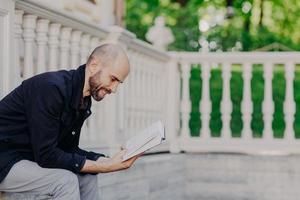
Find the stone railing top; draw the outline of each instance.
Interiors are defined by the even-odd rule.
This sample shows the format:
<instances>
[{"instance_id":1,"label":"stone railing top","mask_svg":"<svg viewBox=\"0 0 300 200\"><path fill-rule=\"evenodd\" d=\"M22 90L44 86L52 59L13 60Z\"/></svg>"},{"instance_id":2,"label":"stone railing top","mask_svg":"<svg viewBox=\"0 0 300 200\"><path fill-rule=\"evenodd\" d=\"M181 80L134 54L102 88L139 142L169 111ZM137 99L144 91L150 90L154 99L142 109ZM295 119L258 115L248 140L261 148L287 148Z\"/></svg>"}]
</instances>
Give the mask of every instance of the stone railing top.
<instances>
[{"instance_id":1,"label":"stone railing top","mask_svg":"<svg viewBox=\"0 0 300 200\"><path fill-rule=\"evenodd\" d=\"M176 60L180 62L196 63L209 62L219 62L242 63L246 62L251 63L265 63L269 62L274 63L293 62L300 63L300 52L211 52L207 53L197 52L169 52L169 54Z\"/></svg>"},{"instance_id":2,"label":"stone railing top","mask_svg":"<svg viewBox=\"0 0 300 200\"><path fill-rule=\"evenodd\" d=\"M170 57L167 52L159 49L148 43L136 38L136 35L125 29L117 26L106 27L102 27L94 24L87 21L76 19L68 13L62 13L34 2L17 0L16 3L16 9L22 10L26 13L32 14L42 18L48 19L52 22L56 22L61 24L64 26L69 27L75 30L80 30L95 36L97 36L101 39L106 39L101 42L110 42L116 40L120 42L125 44L129 49L134 49L138 52L162 61L167 61Z\"/></svg>"},{"instance_id":3,"label":"stone railing top","mask_svg":"<svg viewBox=\"0 0 300 200\"><path fill-rule=\"evenodd\" d=\"M50 8L47 7L47 8L42 5L32 2L17 0L16 3L16 9L22 10L26 13L36 15L41 18L44 18L49 20L52 22L56 22L68 27L69 27L75 30L84 30L84 33L85 32L98 37L103 38L107 35L109 31L107 28L96 25L87 21L76 19L72 16L66 12L66 13L59 12Z\"/></svg>"},{"instance_id":4,"label":"stone railing top","mask_svg":"<svg viewBox=\"0 0 300 200\"><path fill-rule=\"evenodd\" d=\"M161 61L166 61L170 58L169 54L165 51L159 49L148 43L138 39L135 39L130 45L131 48L136 49L140 52L145 54L150 55L156 59L163 60Z\"/></svg>"}]
</instances>

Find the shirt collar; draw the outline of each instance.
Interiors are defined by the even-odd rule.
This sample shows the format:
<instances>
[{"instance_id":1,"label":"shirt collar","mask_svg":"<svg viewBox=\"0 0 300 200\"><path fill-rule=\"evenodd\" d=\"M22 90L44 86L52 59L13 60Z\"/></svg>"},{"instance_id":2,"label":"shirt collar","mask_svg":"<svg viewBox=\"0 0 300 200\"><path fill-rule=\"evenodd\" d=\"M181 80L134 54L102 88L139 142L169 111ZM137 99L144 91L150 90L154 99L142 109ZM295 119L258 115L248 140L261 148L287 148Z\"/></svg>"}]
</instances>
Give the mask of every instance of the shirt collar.
<instances>
[{"instance_id":1,"label":"shirt collar","mask_svg":"<svg viewBox=\"0 0 300 200\"><path fill-rule=\"evenodd\" d=\"M74 109L78 110L81 99L83 96L83 91L85 80L85 70L86 66L85 64L80 66L74 71L74 73L72 77L72 88L71 103L71 107ZM91 98L89 95L87 99L89 102L90 105Z\"/></svg>"}]
</instances>

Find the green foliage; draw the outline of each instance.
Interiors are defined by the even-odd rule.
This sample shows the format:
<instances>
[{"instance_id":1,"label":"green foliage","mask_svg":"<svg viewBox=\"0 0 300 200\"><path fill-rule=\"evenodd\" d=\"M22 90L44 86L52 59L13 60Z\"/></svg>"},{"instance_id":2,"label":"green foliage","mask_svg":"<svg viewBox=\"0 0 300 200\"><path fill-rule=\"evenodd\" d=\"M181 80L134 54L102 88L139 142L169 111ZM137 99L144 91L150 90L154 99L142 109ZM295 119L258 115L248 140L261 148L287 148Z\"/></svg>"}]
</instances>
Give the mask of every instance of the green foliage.
<instances>
[{"instance_id":1,"label":"green foliage","mask_svg":"<svg viewBox=\"0 0 300 200\"><path fill-rule=\"evenodd\" d=\"M226 19L221 23L211 27L207 32L200 33L198 25L200 19L207 17L207 11L212 8L217 11L226 11L226 0L153 0L149 1L131 0L127 0L126 3L127 12L125 18L127 29L136 34L138 38L145 40L145 34L157 16L164 16L166 19L166 23L172 30L176 40L169 46L169 50L182 51L198 51L200 47L198 41L200 37L205 37L208 41L212 41L216 42L217 46L213 51L221 50L224 51L231 51L239 41L242 45L242 51L249 51L258 49L273 43L279 43L290 49L296 50L300 50L300 20L300 0L233 0L233 5L234 15ZM262 109L262 104L264 96L264 82L262 65L254 65L253 68L251 84L251 95L253 107L251 126L253 133L253 137L262 137L262 132L264 127ZM274 67L273 81L273 89L274 111L272 126L275 137L279 138L283 137L285 126L283 110L283 105L285 93L285 82L283 66L278 65ZM241 111L241 104L243 93L243 81L241 71L241 66L233 66L230 83L231 98L233 106L230 125L233 137L240 137L243 126ZM211 71L210 86L212 109L210 122L211 134L216 137L219 136L222 128L220 106L222 95L222 89L221 66L217 66ZM189 124L192 136L198 136L201 128L201 116L199 112L199 102L201 99L202 85L200 65L194 65L191 71L190 88L192 107ZM296 110L294 126L296 137L300 138L300 66L296 67L294 86L294 93L296 104ZM251 6L249 10L245 10L246 3Z\"/></svg>"},{"instance_id":2,"label":"green foliage","mask_svg":"<svg viewBox=\"0 0 300 200\"><path fill-rule=\"evenodd\" d=\"M253 67L253 71L251 83L251 96L253 104L253 111L252 116L251 127L253 131L253 136L258 138L262 137L262 131L264 127L262 111L262 103L264 96L264 86L263 69L262 65L254 65Z\"/></svg>"},{"instance_id":3,"label":"green foliage","mask_svg":"<svg viewBox=\"0 0 300 200\"><path fill-rule=\"evenodd\" d=\"M189 126L191 131L191 135L194 136L199 136L201 124L201 120L200 119L201 115L199 111L199 104L201 97L202 91L202 87L201 83L202 83L200 66L198 65L194 65L192 68L191 72L190 85L190 89L191 99L192 107L190 115Z\"/></svg>"},{"instance_id":4,"label":"green foliage","mask_svg":"<svg viewBox=\"0 0 300 200\"><path fill-rule=\"evenodd\" d=\"M221 115L220 105L222 96L222 83L221 72L219 68L216 68L211 70L210 87L210 97L212 104L212 110L211 114L210 125L211 135L214 137L219 137L222 126ZM219 66L214 66L217 67Z\"/></svg>"},{"instance_id":5,"label":"green foliage","mask_svg":"<svg viewBox=\"0 0 300 200\"><path fill-rule=\"evenodd\" d=\"M230 88L232 104L233 104L231 118L230 126L232 131L232 136L235 137L240 137L243 126L241 108L241 104L243 96L243 81L241 71L241 66L233 66L232 75L232 77L230 83Z\"/></svg>"},{"instance_id":6,"label":"green foliage","mask_svg":"<svg viewBox=\"0 0 300 200\"><path fill-rule=\"evenodd\" d=\"M211 26L209 30L201 34L209 40L217 43L217 48L212 50L231 51L237 42L241 42L243 51L249 51L257 49L273 43L279 43L284 45L291 49L300 50L300 31L299 33L300 25L299 21L300 13L300 0L295 0L233 0L233 9L234 13L231 18L226 18L222 23ZM216 0L212 1L204 0L153 0L149 1L131 0L126 0L126 6L127 10L125 18L127 29L136 34L138 38L145 40L145 35L150 26L152 26L155 18L160 15L165 17L167 25L171 28L175 38L175 42L169 46L169 50L184 51L196 51L200 48L198 41L201 35L198 25L200 19L207 18L211 19L214 14L208 15L208 10L213 8L215 11L226 12L226 0ZM245 9L248 4L249 10Z\"/></svg>"}]
</instances>

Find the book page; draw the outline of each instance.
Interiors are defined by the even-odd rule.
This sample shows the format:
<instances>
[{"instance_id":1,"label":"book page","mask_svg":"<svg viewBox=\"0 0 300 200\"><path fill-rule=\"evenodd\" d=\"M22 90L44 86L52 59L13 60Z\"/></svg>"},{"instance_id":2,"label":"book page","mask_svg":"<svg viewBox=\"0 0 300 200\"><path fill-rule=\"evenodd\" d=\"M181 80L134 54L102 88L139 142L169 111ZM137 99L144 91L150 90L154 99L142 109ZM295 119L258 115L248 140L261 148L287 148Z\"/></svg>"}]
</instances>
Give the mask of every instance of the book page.
<instances>
[{"instance_id":1,"label":"book page","mask_svg":"<svg viewBox=\"0 0 300 200\"><path fill-rule=\"evenodd\" d=\"M159 121L158 121L145 129L127 141L125 147L127 150L126 154L123 157L123 161L150 149L160 144L165 138L165 133L163 124Z\"/></svg>"}]
</instances>

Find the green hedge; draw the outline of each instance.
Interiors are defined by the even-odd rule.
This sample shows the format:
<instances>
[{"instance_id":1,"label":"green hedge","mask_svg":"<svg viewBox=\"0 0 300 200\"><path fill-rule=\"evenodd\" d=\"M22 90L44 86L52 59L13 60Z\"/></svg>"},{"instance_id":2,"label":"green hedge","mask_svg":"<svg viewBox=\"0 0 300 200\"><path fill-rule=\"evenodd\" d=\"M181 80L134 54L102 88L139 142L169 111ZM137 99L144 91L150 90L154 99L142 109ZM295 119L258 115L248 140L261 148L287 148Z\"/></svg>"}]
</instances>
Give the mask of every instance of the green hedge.
<instances>
[{"instance_id":1,"label":"green hedge","mask_svg":"<svg viewBox=\"0 0 300 200\"><path fill-rule=\"evenodd\" d=\"M274 137L278 138L282 138L284 134L285 124L283 110L283 104L285 97L285 84L286 84L283 65L275 65L273 73L273 96L274 106L275 106L272 125L274 133ZM253 137L262 137L263 127L264 129L262 110L262 105L264 93L264 88L263 69L262 65L254 65L253 67L251 85L251 96L253 104L253 111L251 125L253 133ZM241 108L241 104L243 93L243 83L241 66L237 65L232 66L230 85L231 95L231 99L233 107L230 125L233 137L240 137L243 126ZM221 66L213 66L211 71L210 86L210 97L212 104L212 109L210 122L211 136L219 138L222 126L220 107L222 96L222 74ZM201 65L193 65L191 71L190 90L192 106L189 124L192 136L199 136L201 125L201 114L199 111L199 103L201 99L202 86L201 73ZM297 65L295 70L294 93L296 104L296 110L294 126L296 137L300 138L300 66Z\"/></svg>"}]
</instances>

